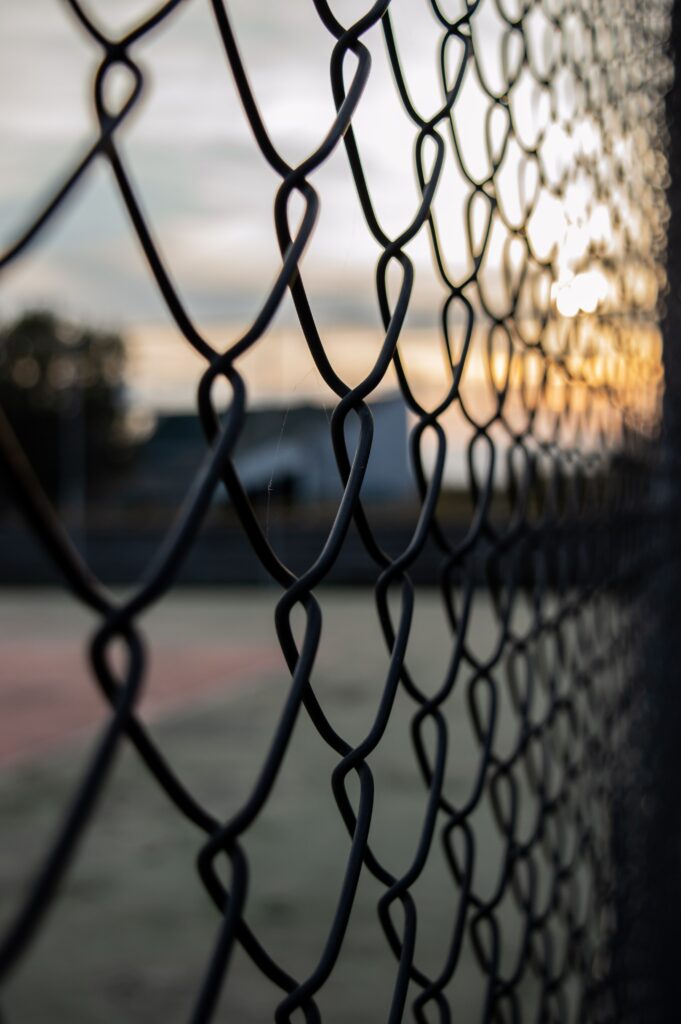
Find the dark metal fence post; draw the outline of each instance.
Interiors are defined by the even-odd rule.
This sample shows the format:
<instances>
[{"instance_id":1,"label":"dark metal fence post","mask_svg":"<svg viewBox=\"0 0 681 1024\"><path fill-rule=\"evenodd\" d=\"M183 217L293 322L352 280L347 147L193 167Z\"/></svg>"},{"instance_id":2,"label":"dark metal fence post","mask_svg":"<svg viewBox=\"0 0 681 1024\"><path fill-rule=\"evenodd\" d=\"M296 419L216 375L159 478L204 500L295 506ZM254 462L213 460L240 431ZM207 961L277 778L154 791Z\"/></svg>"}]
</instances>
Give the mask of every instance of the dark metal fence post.
<instances>
[{"instance_id":1,"label":"dark metal fence post","mask_svg":"<svg viewBox=\"0 0 681 1024\"><path fill-rule=\"evenodd\" d=\"M629 792L620 805L616 830L616 858L620 932L615 964L619 1007L618 1020L655 1024L679 1019L681 954L679 927L681 913L681 2L673 0L669 52L675 75L666 99L667 148L669 165L668 293L663 321L665 388L659 473L653 489L657 558L645 581L641 622L647 636L639 681L635 681L641 713L636 716L631 734L633 761Z\"/></svg>"},{"instance_id":2,"label":"dark metal fence post","mask_svg":"<svg viewBox=\"0 0 681 1024\"><path fill-rule=\"evenodd\" d=\"M654 618L651 685L654 695L650 757L658 797L648 838L649 911L656 918L652 929L654 957L653 991L659 994L654 1003L658 1019L668 1021L678 1017L680 952L679 947L679 922L681 918L681 691L681 442L681 4L676 0L673 5L670 47L674 70L674 81L667 98L667 119L670 180L668 195L670 214L668 238L668 265L669 288L664 326L666 390L664 404L663 491L666 504L665 529L666 556L654 583L650 611Z\"/></svg>"}]
</instances>

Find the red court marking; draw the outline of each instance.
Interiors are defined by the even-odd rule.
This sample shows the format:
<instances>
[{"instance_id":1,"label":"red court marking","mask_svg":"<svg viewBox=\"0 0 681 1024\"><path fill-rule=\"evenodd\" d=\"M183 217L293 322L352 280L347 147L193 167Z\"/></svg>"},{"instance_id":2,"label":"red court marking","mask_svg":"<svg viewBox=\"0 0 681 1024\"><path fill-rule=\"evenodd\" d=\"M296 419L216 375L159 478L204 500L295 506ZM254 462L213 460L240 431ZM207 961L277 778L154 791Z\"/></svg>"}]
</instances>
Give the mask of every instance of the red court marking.
<instances>
[{"instance_id":1,"label":"red court marking","mask_svg":"<svg viewBox=\"0 0 681 1024\"><path fill-rule=\"evenodd\" d=\"M73 644L38 641L35 647L3 641L0 652L0 765L44 753L83 733L91 732L106 721L108 705L92 675L82 651ZM234 693L255 677L282 668L282 660L279 651L262 648L215 645L190 647L178 644L176 648L167 646L151 651L142 696L138 705L145 718L190 705L198 697L221 693Z\"/></svg>"}]
</instances>

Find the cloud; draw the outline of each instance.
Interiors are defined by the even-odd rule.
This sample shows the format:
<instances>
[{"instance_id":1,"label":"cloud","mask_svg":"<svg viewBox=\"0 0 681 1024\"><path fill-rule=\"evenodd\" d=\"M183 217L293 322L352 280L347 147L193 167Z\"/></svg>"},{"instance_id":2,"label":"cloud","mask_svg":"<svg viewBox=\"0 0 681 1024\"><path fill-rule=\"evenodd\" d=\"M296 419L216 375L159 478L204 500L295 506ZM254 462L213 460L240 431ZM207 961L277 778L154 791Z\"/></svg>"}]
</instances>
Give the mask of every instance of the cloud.
<instances>
[{"instance_id":1,"label":"cloud","mask_svg":"<svg viewBox=\"0 0 681 1024\"><path fill-rule=\"evenodd\" d=\"M145 96L119 135L119 145L152 231L187 301L201 313L245 308L238 295L259 296L265 293L279 264L271 207L280 181L259 152L237 94L208 4L189 3L134 49L145 74ZM0 236L7 245L73 165L96 130L91 87L100 52L64 6L49 0L3 0L3 33L0 39ZM66 303L132 322L158 315L159 301L106 166L95 168L54 224L22 262L27 264L7 281L5 302L30 301L33 281L36 298L61 306ZM328 69L333 43L310 4L256 4L249 0L233 0L229 8L250 79L265 121L287 160L300 161L320 142L335 117ZM321 198L321 215L304 261L305 278L320 296L337 296L330 306L351 317L375 302L373 273L379 250L365 224L342 146L311 179ZM414 128L407 119L390 74L379 29L368 34L373 56L372 72L357 115L356 128L368 182L379 218L388 234L398 234L412 217L419 198L413 171ZM396 18L396 33L415 100L435 103L437 31L427 18L416 17ZM90 8L109 31L121 31L150 9L141 0L91 1ZM420 239L411 248L422 275L431 267L427 245Z\"/></svg>"}]
</instances>

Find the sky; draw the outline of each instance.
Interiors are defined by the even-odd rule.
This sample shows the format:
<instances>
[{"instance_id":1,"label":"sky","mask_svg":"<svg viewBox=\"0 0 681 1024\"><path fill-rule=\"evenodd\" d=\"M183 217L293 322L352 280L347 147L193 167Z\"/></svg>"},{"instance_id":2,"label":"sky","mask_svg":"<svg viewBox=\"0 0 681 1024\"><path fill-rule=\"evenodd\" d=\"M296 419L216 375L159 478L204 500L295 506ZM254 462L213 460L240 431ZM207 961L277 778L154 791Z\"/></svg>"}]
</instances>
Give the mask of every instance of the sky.
<instances>
[{"instance_id":1,"label":"sky","mask_svg":"<svg viewBox=\"0 0 681 1024\"><path fill-rule=\"evenodd\" d=\"M271 207L279 180L258 153L235 91L207 0L189 0L167 23L134 49L147 78L144 99L120 134L121 146L149 221L191 311L200 318L238 320L253 314L273 276L278 262ZM95 117L90 88L100 54L62 0L3 0L0 16L0 244L7 245L93 139ZM0 317L23 305L50 304L73 316L126 325L163 321L164 315L156 290L145 269L107 166L101 160L28 257L5 275L0 300ZM332 42L309 1L231 0L229 10L265 122L289 163L303 159L317 144L334 115L328 68ZM374 321L373 267L380 251L365 226L341 148L314 177L322 212L304 267L322 314L342 323ZM355 124L377 210L388 232L400 231L418 202L413 166L414 129L405 115L390 78L381 31L373 28L366 38L373 57L372 73ZM423 0L402 0L395 8L395 28L413 98L428 112L442 101L435 59L441 30ZM114 32L134 22L150 5L134 0L100 0L87 5ZM435 287L425 232L410 249L420 275L413 308L426 307ZM472 158L485 159L473 89L465 108ZM336 3L338 14L349 19L365 8L362 1ZM499 28L489 14L479 25L492 37ZM449 196L464 189L463 182L448 181ZM463 226L461 200L449 206ZM463 269L466 253L453 253Z\"/></svg>"},{"instance_id":2,"label":"sky","mask_svg":"<svg viewBox=\"0 0 681 1024\"><path fill-rule=\"evenodd\" d=\"M264 161L252 137L221 46L209 0L186 0L163 26L135 45L134 55L145 75L144 96L116 138L145 216L188 311L199 329L218 347L226 347L250 324L268 293L280 262L271 210L280 180ZM0 276L0 322L29 307L51 307L71 320L123 331L130 346L134 396L163 408L192 405L200 366L173 324L143 258L107 163L99 159L33 246ZM62 0L0 0L0 252L16 238L97 136L92 86L102 53ZM328 69L333 43L309 0L229 0L228 8L251 84L272 139L291 165L303 160L319 143L335 115ZM332 357L344 362L347 383L356 383L371 364L383 338L375 287L375 267L380 251L365 223L342 146L311 177L320 198L320 215L301 267L316 317ZM414 166L415 128L405 113L390 70L381 28L373 27L363 38L372 55L372 70L353 122L375 208L384 230L393 237L408 225L419 202ZM508 67L521 65L496 1L482 0L471 21L477 60L469 62L453 113L464 160L474 176L482 180L491 168L484 121L491 102L479 86L477 64L492 90L503 92L503 38ZM588 215L590 188L575 176L563 205L538 186L538 169L512 138L495 178L496 197L509 223L523 224L522 194L540 196L527 230L536 253L547 257L554 241L569 255L570 230L577 237L576 259L589 241L588 231L572 229L565 218ZM321 386L287 295L267 336L246 359L256 399L320 396ZM437 276L425 227L407 249L417 273L405 331L405 358L412 352L413 376L436 397L446 380L438 322L446 291ZM443 104L437 59L443 31L426 0L394 0L391 16L406 80L416 107L428 118ZM551 123L547 95L536 84L559 40L539 5L524 20L535 74L523 68L508 100L518 135L531 147L539 125ZM447 155L433 205L448 270L455 279L463 280L472 266L465 233L464 203L471 190L448 138ZM596 129L585 121L569 136L554 124L542 144L543 172L556 180L575 154L600 145ZM120 35L154 7L148 0L89 0L87 7L109 35ZM498 259L509 234L496 212L481 275L492 298L503 291ZM580 308L571 268L557 293L558 313L573 316ZM346 25L366 10L366 0L335 0L333 10ZM570 85L557 76L552 93L559 111L571 109ZM503 111L490 121L494 149L506 130ZM484 199L473 208L473 233L479 235L485 216ZM482 359L469 358L471 380L483 377ZM582 273L580 282L595 294L601 284ZM520 0L504 0L508 16L519 13ZM127 84L111 81L111 104ZM457 63L456 46L446 56L452 75ZM465 6L463 0L445 0L452 13ZM594 237L610 229L594 223Z\"/></svg>"},{"instance_id":3,"label":"sky","mask_svg":"<svg viewBox=\"0 0 681 1024\"><path fill-rule=\"evenodd\" d=\"M280 263L271 209L280 181L258 151L233 83L208 0L186 0L165 24L134 46L134 57L146 76L142 100L117 134L117 143L158 248L195 325L217 348L226 348L249 326L267 295ZM69 320L122 331L129 353L128 393L134 407L153 412L195 408L197 384L204 366L175 327L143 258L108 164L99 159L35 244L0 276L0 323L27 308L50 307ZM13 242L97 137L92 88L101 54L63 0L0 0L0 253ZM541 145L542 172L557 183L565 167L580 167L574 158L603 151L598 122L585 120L567 133L554 119L570 112L577 88L561 73L552 78L553 116L547 92L537 84L562 44L541 4L523 19L533 71L521 65L518 38L501 19L497 0L481 0L471 21L476 58L468 64L453 114L461 149L460 157L446 136L446 159L433 204L447 269L462 282L472 268L465 227L465 202L472 189L458 166L461 158L479 181L492 172L485 119L492 104L479 85L478 66L491 91L504 93L502 51L508 68L519 70L508 101L516 132L530 149L540 126L550 127ZM271 138L289 164L297 164L316 148L335 116L328 72L333 42L309 0L228 0L227 6L254 93ZM383 339L375 286L375 266L381 250L367 229L342 145L311 178L320 199L320 215L302 262L303 278L330 358L350 386L358 383L373 363ZM556 309L560 318L595 310L604 281L587 267L577 272L591 238L618 246L607 217L614 206L629 216L626 197L616 184L604 202L593 204L593 187L577 169L561 202L539 183L538 164L512 138L494 180L498 206L480 274L489 300L509 307L499 261L510 236L502 220L524 227L536 254L545 259L557 245ZM372 56L372 70L353 123L375 209L385 232L394 237L409 224L420 201L414 167L415 128L405 113L392 76L380 26L362 37ZM253 404L320 402L331 408L337 400L320 380L287 295L269 330L241 362ZM411 382L423 404L434 406L449 386L438 319L447 293L435 270L426 226L406 249L415 267L415 284L400 345ZM394 0L391 16L404 73L414 104L426 119L444 102L438 66L441 31L427 0ZM476 318L476 330L461 385L467 402L484 420L486 406L495 399L484 370L485 324ZM148 0L87 0L87 7L108 35L118 36L156 6ZM450 441L446 473L450 481L466 478L465 448L472 429L456 404L443 420ZM333 11L347 25L367 10L367 0L334 0ZM489 123L494 151L505 135L508 115L497 107ZM480 238L487 210L483 199L473 207L473 235ZM129 83L111 80L109 100L114 105ZM523 195L539 197L529 223L523 213ZM521 15L522 0L503 0L509 18ZM465 0L440 0L452 15L465 10ZM455 348L462 343L464 320L454 317ZM457 70L456 45L446 55L450 76ZM380 390L394 390L398 383L391 368Z\"/></svg>"}]
</instances>

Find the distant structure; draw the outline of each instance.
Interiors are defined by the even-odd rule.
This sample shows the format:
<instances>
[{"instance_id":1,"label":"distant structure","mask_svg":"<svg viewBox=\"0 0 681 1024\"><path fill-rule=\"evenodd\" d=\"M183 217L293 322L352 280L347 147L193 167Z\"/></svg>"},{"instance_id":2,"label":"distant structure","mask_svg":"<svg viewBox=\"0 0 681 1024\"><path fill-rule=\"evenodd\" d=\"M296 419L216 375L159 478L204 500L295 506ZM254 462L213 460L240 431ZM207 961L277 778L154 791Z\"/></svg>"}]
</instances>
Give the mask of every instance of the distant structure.
<instances>
[{"instance_id":1,"label":"distant structure","mask_svg":"<svg viewBox=\"0 0 681 1024\"><path fill-rule=\"evenodd\" d=\"M245 490L255 500L271 494L278 499L309 503L337 500L342 490L331 442L328 411L319 405L302 404L291 407L256 407L249 411L235 451L235 464ZM154 433L139 451L125 485L125 500L136 505L157 505L175 504L191 479L205 451L205 442L195 415L178 413L159 416ZM371 404L375 430L362 492L365 500L372 503L389 502L405 498L413 491L408 468L406 408L401 397L396 396ZM354 452L358 437L358 420L351 415L345 425L349 453ZM218 493L218 500L228 500L224 490Z\"/></svg>"},{"instance_id":2,"label":"distant structure","mask_svg":"<svg viewBox=\"0 0 681 1024\"><path fill-rule=\"evenodd\" d=\"M262 513L277 553L294 573L304 573L313 551L322 549L342 490L330 437L328 410L310 403L288 407L255 407L247 414L234 456L241 482L255 504L267 503L268 514ZM95 575L110 585L125 585L142 575L157 552L168 523L184 497L206 453L205 441L196 415L180 412L159 415L153 432L137 448L123 472L111 475L96 492L87 493L85 529L73 534ZM413 529L412 514L418 497L408 463L408 428L406 406L398 395L371 404L374 426L372 445L362 489L363 502L372 509L372 524L399 550L406 548ZM208 517L182 569L181 582L208 585L261 584L269 579L243 536L224 487L215 492L214 515ZM54 569L20 523L0 511L0 581L4 584L51 583L58 579ZM360 584L375 580L377 570L357 534L351 531L330 577L334 583ZM358 442L358 420L351 415L346 422L347 447L351 458ZM424 580L433 569L428 554L418 570ZM269 518L270 503L282 513Z\"/></svg>"}]
</instances>

